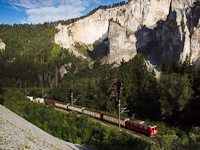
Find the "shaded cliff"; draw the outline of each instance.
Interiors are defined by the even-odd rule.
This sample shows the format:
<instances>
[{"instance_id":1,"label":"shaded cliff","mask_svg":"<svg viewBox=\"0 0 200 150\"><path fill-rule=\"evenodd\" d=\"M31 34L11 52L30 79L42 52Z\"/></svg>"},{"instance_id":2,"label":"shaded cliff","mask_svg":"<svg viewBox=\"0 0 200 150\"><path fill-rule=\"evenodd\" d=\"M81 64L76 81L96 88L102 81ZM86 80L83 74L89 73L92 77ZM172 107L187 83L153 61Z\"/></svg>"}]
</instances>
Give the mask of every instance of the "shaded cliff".
<instances>
[{"instance_id":1,"label":"shaded cliff","mask_svg":"<svg viewBox=\"0 0 200 150\"><path fill-rule=\"evenodd\" d=\"M184 61L188 55L191 61L192 62L196 62L196 65L198 65L197 60L198 60L200 47L199 20L200 13L199 12L200 6L199 8L199 3L187 3L187 1L171 1L169 14L166 20L161 20L157 22L157 27L153 29L149 29L144 26L138 32L136 35L137 39L137 44L136 42L138 52L144 53L146 59L150 60L152 64L159 64L165 62L168 58L172 60L179 61Z\"/></svg>"}]
</instances>

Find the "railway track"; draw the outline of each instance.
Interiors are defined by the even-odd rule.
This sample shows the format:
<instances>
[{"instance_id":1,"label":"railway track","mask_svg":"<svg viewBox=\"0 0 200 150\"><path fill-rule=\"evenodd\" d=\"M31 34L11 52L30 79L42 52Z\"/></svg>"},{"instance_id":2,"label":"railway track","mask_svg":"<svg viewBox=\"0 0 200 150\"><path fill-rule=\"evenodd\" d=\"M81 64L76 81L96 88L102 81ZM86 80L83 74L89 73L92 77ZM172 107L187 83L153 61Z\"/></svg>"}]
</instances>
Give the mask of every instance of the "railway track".
<instances>
[{"instance_id":1,"label":"railway track","mask_svg":"<svg viewBox=\"0 0 200 150\"><path fill-rule=\"evenodd\" d=\"M159 138L158 136L150 137L147 136L143 134L136 131L127 129L123 127L121 127L120 130L132 135L136 137L145 139L154 143L157 143L159 139ZM91 117L90 117L93 121L98 122L105 126L109 127L113 127L118 129L118 125L117 125L104 121ZM71 113L71 111L65 109L54 107L56 110L62 111L67 113ZM82 115L78 113L78 116L80 116Z\"/></svg>"}]
</instances>

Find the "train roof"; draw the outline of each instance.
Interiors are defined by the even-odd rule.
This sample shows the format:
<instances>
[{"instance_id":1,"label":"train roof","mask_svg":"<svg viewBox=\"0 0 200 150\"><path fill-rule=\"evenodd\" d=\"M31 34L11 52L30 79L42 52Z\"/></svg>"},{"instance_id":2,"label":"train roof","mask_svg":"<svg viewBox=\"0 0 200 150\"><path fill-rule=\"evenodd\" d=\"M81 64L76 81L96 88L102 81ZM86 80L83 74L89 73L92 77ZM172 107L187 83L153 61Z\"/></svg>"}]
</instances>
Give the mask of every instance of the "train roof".
<instances>
[{"instance_id":1,"label":"train roof","mask_svg":"<svg viewBox=\"0 0 200 150\"><path fill-rule=\"evenodd\" d=\"M130 123L134 123L140 125L150 128L157 127L156 125L153 125L143 121L134 119L129 120Z\"/></svg>"},{"instance_id":2,"label":"train roof","mask_svg":"<svg viewBox=\"0 0 200 150\"><path fill-rule=\"evenodd\" d=\"M65 105L69 105L69 103L68 103L57 101L54 102L57 103Z\"/></svg>"},{"instance_id":3,"label":"train roof","mask_svg":"<svg viewBox=\"0 0 200 150\"><path fill-rule=\"evenodd\" d=\"M104 112L103 115L107 115L108 116L119 119L119 116L117 115L112 114L110 113ZM129 120L131 118L126 118L122 116L120 116L120 121L121 120Z\"/></svg>"},{"instance_id":4,"label":"train roof","mask_svg":"<svg viewBox=\"0 0 200 150\"><path fill-rule=\"evenodd\" d=\"M45 104L49 105L47 104L53 104L54 106L55 101L53 100L45 99L44 102L45 100Z\"/></svg>"},{"instance_id":5,"label":"train roof","mask_svg":"<svg viewBox=\"0 0 200 150\"><path fill-rule=\"evenodd\" d=\"M102 113L104 111L100 111L89 108L85 107L84 110L88 110L89 111L98 113Z\"/></svg>"},{"instance_id":6,"label":"train roof","mask_svg":"<svg viewBox=\"0 0 200 150\"><path fill-rule=\"evenodd\" d=\"M74 105L72 106L71 104L67 105L70 106L78 108L86 108L84 106Z\"/></svg>"},{"instance_id":7,"label":"train roof","mask_svg":"<svg viewBox=\"0 0 200 150\"><path fill-rule=\"evenodd\" d=\"M52 101L52 102L56 100L45 99L45 101Z\"/></svg>"}]
</instances>

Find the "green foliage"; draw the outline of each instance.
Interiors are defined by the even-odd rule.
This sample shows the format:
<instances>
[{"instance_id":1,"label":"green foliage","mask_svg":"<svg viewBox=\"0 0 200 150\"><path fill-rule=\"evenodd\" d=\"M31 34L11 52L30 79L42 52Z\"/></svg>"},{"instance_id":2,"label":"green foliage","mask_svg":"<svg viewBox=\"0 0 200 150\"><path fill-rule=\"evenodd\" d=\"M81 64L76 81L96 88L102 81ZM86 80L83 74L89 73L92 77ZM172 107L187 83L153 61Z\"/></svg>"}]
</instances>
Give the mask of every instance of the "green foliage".
<instances>
[{"instance_id":1,"label":"green foliage","mask_svg":"<svg viewBox=\"0 0 200 150\"><path fill-rule=\"evenodd\" d=\"M53 87L53 81L56 75L60 77L57 73L61 66L70 63L80 68L88 62L82 60L81 58L77 58L71 53L66 49L64 49L54 43L54 36L57 30L51 23L45 23L43 24L34 25L30 24L18 24L20 25L14 24L13 26L5 25L4 24L0 25L0 37L5 44L6 44L6 48L4 54L0 53L1 76L4 82L2 84L3 87L22 87L29 86L34 87L32 86L39 87Z\"/></svg>"},{"instance_id":2,"label":"green foliage","mask_svg":"<svg viewBox=\"0 0 200 150\"><path fill-rule=\"evenodd\" d=\"M121 75L120 76L120 80L123 84L123 89L121 97L121 99L125 100L129 110L130 110L130 114L138 113L139 115L143 117L158 118L159 116L158 111L159 113L159 104L158 100L159 96L157 86L157 82L153 76L153 75L149 74L142 54L138 54L140 55L134 56L136 57L128 62L126 62L122 61L120 67L119 67ZM147 113L150 112L152 113Z\"/></svg>"},{"instance_id":3,"label":"green foliage","mask_svg":"<svg viewBox=\"0 0 200 150\"><path fill-rule=\"evenodd\" d=\"M89 54L89 51L93 50L93 46L91 45L87 45L83 43L75 42L75 45L74 46L77 51L85 56L91 60L92 59Z\"/></svg>"},{"instance_id":4,"label":"green foliage","mask_svg":"<svg viewBox=\"0 0 200 150\"><path fill-rule=\"evenodd\" d=\"M178 147L178 141L179 143L178 139L179 140L178 136L174 135L164 135L159 141L159 143L155 145L153 145L151 149L154 150L169 150L178 149L182 147Z\"/></svg>"},{"instance_id":5,"label":"green foliage","mask_svg":"<svg viewBox=\"0 0 200 150\"><path fill-rule=\"evenodd\" d=\"M34 98L41 97L43 97L45 95L46 95L45 98L49 99L53 99L53 96L52 98L51 93L52 89L50 88L33 88L30 87L26 88L26 92L29 94L27 95L34 96ZM24 88L21 90L25 90Z\"/></svg>"},{"instance_id":6,"label":"green foliage","mask_svg":"<svg viewBox=\"0 0 200 150\"><path fill-rule=\"evenodd\" d=\"M4 89L2 98L4 99L4 106L8 108L12 111L16 113L21 116L25 115L24 114L24 111L23 111L25 103L28 101L29 103L29 101L24 94L19 88L7 88L9 89Z\"/></svg>"},{"instance_id":7,"label":"green foliage","mask_svg":"<svg viewBox=\"0 0 200 150\"><path fill-rule=\"evenodd\" d=\"M198 149L200 146L200 127L193 127L190 132L189 134L189 138L191 145L191 149Z\"/></svg>"},{"instance_id":8,"label":"green foliage","mask_svg":"<svg viewBox=\"0 0 200 150\"><path fill-rule=\"evenodd\" d=\"M161 84L161 94L162 96L160 100L161 104L161 112L162 116L170 116L174 113L180 111L182 111L192 98L193 90L192 90L190 81L187 76L188 75L182 76L178 74L171 74L169 75L163 75L160 80Z\"/></svg>"}]
</instances>

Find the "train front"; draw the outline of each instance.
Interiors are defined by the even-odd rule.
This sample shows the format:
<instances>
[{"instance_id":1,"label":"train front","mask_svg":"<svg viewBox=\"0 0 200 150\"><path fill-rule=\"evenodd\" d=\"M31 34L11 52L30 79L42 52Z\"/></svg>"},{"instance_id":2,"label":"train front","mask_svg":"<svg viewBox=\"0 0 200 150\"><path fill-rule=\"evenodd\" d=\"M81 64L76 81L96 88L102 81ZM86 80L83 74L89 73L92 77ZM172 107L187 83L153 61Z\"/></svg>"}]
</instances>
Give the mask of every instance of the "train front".
<instances>
[{"instance_id":1,"label":"train front","mask_svg":"<svg viewBox=\"0 0 200 150\"><path fill-rule=\"evenodd\" d=\"M153 126L150 128L151 134L152 135L156 135L158 131L157 126Z\"/></svg>"}]
</instances>

